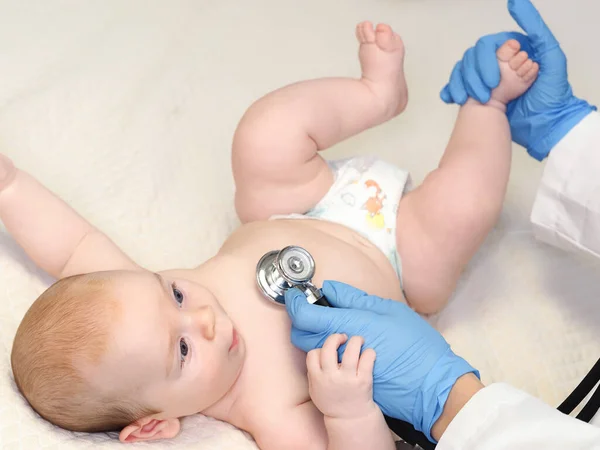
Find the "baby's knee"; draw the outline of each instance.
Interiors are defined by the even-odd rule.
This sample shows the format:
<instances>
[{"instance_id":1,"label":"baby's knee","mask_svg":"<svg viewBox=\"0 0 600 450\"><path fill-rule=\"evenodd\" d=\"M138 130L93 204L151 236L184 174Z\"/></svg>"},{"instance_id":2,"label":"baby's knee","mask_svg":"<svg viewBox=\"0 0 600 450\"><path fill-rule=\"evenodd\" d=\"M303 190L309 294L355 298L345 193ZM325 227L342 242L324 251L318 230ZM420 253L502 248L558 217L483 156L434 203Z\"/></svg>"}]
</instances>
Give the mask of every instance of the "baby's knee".
<instances>
[{"instance_id":1,"label":"baby's knee","mask_svg":"<svg viewBox=\"0 0 600 450\"><path fill-rule=\"evenodd\" d=\"M409 277L404 284L406 300L408 305L415 311L420 314L427 315L432 315L437 313L444 309L457 286L458 279L461 271L433 270L427 275L423 276Z\"/></svg>"}]
</instances>

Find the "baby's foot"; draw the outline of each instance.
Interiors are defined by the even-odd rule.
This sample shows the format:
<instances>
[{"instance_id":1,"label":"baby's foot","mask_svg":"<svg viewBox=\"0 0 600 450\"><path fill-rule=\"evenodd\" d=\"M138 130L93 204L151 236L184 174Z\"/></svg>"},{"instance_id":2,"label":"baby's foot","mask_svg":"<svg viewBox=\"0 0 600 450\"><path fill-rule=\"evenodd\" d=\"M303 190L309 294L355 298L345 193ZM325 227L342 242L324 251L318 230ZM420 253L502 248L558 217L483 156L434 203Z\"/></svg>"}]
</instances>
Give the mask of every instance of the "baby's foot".
<instances>
[{"instance_id":1,"label":"baby's foot","mask_svg":"<svg viewBox=\"0 0 600 450\"><path fill-rule=\"evenodd\" d=\"M10 185L15 176L17 171L14 165L10 159L4 155L0 154L0 192L9 185Z\"/></svg>"},{"instance_id":2,"label":"baby's foot","mask_svg":"<svg viewBox=\"0 0 600 450\"><path fill-rule=\"evenodd\" d=\"M501 78L499 86L492 90L490 103L505 110L508 103L525 93L533 83L537 77L539 70L539 65L531 60L525 51L520 51L520 43L516 40L507 40L497 51L497 56L499 63Z\"/></svg>"},{"instance_id":3,"label":"baby's foot","mask_svg":"<svg viewBox=\"0 0 600 450\"><path fill-rule=\"evenodd\" d=\"M370 22L362 22L356 26L356 36L360 43L359 56L362 72L362 81L367 84L374 93L383 103L387 116L391 117L397 115L405 109L408 99L407 87L404 74L404 62L405 48L400 36L393 32L390 26L385 24L378 24L375 30Z\"/></svg>"}]
</instances>

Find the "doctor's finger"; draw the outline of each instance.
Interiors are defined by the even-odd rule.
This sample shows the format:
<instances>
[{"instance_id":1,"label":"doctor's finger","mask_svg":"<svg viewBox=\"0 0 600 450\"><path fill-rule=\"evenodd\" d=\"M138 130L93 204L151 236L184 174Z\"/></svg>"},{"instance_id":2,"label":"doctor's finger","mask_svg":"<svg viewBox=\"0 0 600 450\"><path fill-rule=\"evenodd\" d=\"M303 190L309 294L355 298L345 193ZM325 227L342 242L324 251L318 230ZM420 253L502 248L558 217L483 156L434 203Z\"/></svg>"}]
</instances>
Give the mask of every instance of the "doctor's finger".
<instances>
[{"instance_id":1,"label":"doctor's finger","mask_svg":"<svg viewBox=\"0 0 600 450\"><path fill-rule=\"evenodd\" d=\"M468 97L467 93L462 76L462 60L456 63L451 74L449 85L449 90L452 97L457 104L462 105L467 101Z\"/></svg>"},{"instance_id":2,"label":"doctor's finger","mask_svg":"<svg viewBox=\"0 0 600 450\"><path fill-rule=\"evenodd\" d=\"M499 41L503 38L492 36L486 36L478 41L475 47L474 58L477 72L480 76L484 84L490 89L496 88L500 82L500 71L498 61L496 55ZM476 99L482 103L486 103L481 100Z\"/></svg>"},{"instance_id":3,"label":"doctor's finger","mask_svg":"<svg viewBox=\"0 0 600 450\"><path fill-rule=\"evenodd\" d=\"M551 31L548 27L538 11L531 2L530 0L508 0L508 7L510 14L517 23L527 34L534 49L538 56L542 56L545 53L559 46L558 42Z\"/></svg>"},{"instance_id":4,"label":"doctor's finger","mask_svg":"<svg viewBox=\"0 0 600 450\"><path fill-rule=\"evenodd\" d=\"M308 352L314 349L321 348L327 337L327 333L314 333L302 330L292 326L291 333L291 341L294 346L305 352Z\"/></svg>"},{"instance_id":5,"label":"doctor's finger","mask_svg":"<svg viewBox=\"0 0 600 450\"><path fill-rule=\"evenodd\" d=\"M327 280L323 282L322 290L323 294L331 305L337 308L354 308L357 301L368 296L366 292L347 284L340 282Z\"/></svg>"},{"instance_id":6,"label":"doctor's finger","mask_svg":"<svg viewBox=\"0 0 600 450\"><path fill-rule=\"evenodd\" d=\"M450 93L449 88L449 84L446 84L440 93L440 97L443 102L447 104L451 104L455 102L454 101Z\"/></svg>"},{"instance_id":7,"label":"doctor's finger","mask_svg":"<svg viewBox=\"0 0 600 450\"><path fill-rule=\"evenodd\" d=\"M468 95L481 103L486 103L489 101L491 93L490 89L486 86L480 77L480 74L477 68L476 55L476 47L472 47L466 51L463 57L463 62L461 67L462 76Z\"/></svg>"},{"instance_id":8,"label":"doctor's finger","mask_svg":"<svg viewBox=\"0 0 600 450\"><path fill-rule=\"evenodd\" d=\"M285 297L285 302L286 310L292 322L293 326L301 330L317 333L321 333L327 331L335 318L336 314L340 312L330 308L308 303L306 296L298 289L294 288L286 290Z\"/></svg>"},{"instance_id":9,"label":"doctor's finger","mask_svg":"<svg viewBox=\"0 0 600 450\"><path fill-rule=\"evenodd\" d=\"M383 315L390 314L393 302L392 300L384 299L379 297L366 294L365 292L344 283L332 281L324 281L322 289L323 293L333 307L340 308L346 308L348 316L353 316L353 310L361 310ZM335 330L340 332L347 330Z\"/></svg>"}]
</instances>

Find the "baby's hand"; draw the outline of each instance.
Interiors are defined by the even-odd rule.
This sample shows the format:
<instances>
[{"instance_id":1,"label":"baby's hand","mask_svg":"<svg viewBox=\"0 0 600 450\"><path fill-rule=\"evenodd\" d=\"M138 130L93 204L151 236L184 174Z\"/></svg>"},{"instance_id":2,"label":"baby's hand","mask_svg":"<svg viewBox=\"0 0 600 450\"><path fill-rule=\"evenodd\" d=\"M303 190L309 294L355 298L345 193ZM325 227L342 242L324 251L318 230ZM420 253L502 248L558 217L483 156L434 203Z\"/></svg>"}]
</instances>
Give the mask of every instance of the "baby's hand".
<instances>
[{"instance_id":1,"label":"baby's hand","mask_svg":"<svg viewBox=\"0 0 600 450\"><path fill-rule=\"evenodd\" d=\"M4 155L0 154L0 191L7 187L11 183L15 176L17 171L14 165L10 159Z\"/></svg>"},{"instance_id":2,"label":"baby's hand","mask_svg":"<svg viewBox=\"0 0 600 450\"><path fill-rule=\"evenodd\" d=\"M340 364L338 360L338 348L348 340L347 335L333 334L327 338L321 349L311 350L307 355L307 363L309 387L309 392L314 405L327 417L345 419L363 417L371 412L377 407L373 400L373 369L376 355L374 349L367 349L360 353L364 341L362 337L354 336L348 342Z\"/></svg>"}]
</instances>

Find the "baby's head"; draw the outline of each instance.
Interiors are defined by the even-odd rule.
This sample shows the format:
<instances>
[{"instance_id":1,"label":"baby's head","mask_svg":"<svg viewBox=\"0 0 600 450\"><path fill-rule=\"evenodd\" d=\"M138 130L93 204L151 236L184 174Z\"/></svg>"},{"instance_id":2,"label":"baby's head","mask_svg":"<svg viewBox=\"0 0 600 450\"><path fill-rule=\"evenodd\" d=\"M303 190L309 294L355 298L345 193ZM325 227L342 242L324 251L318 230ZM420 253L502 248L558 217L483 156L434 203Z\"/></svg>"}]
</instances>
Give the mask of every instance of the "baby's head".
<instances>
[{"instance_id":1,"label":"baby's head","mask_svg":"<svg viewBox=\"0 0 600 450\"><path fill-rule=\"evenodd\" d=\"M227 395L241 371L245 355L244 343L235 332L231 321L211 292L198 284L145 271L114 271L73 276L58 281L40 296L26 314L17 332L13 346L11 360L15 380L20 390L35 410L49 421L66 429L77 431L121 431L121 440L128 441L174 437L179 431L179 417L209 410Z\"/></svg>"}]
</instances>

